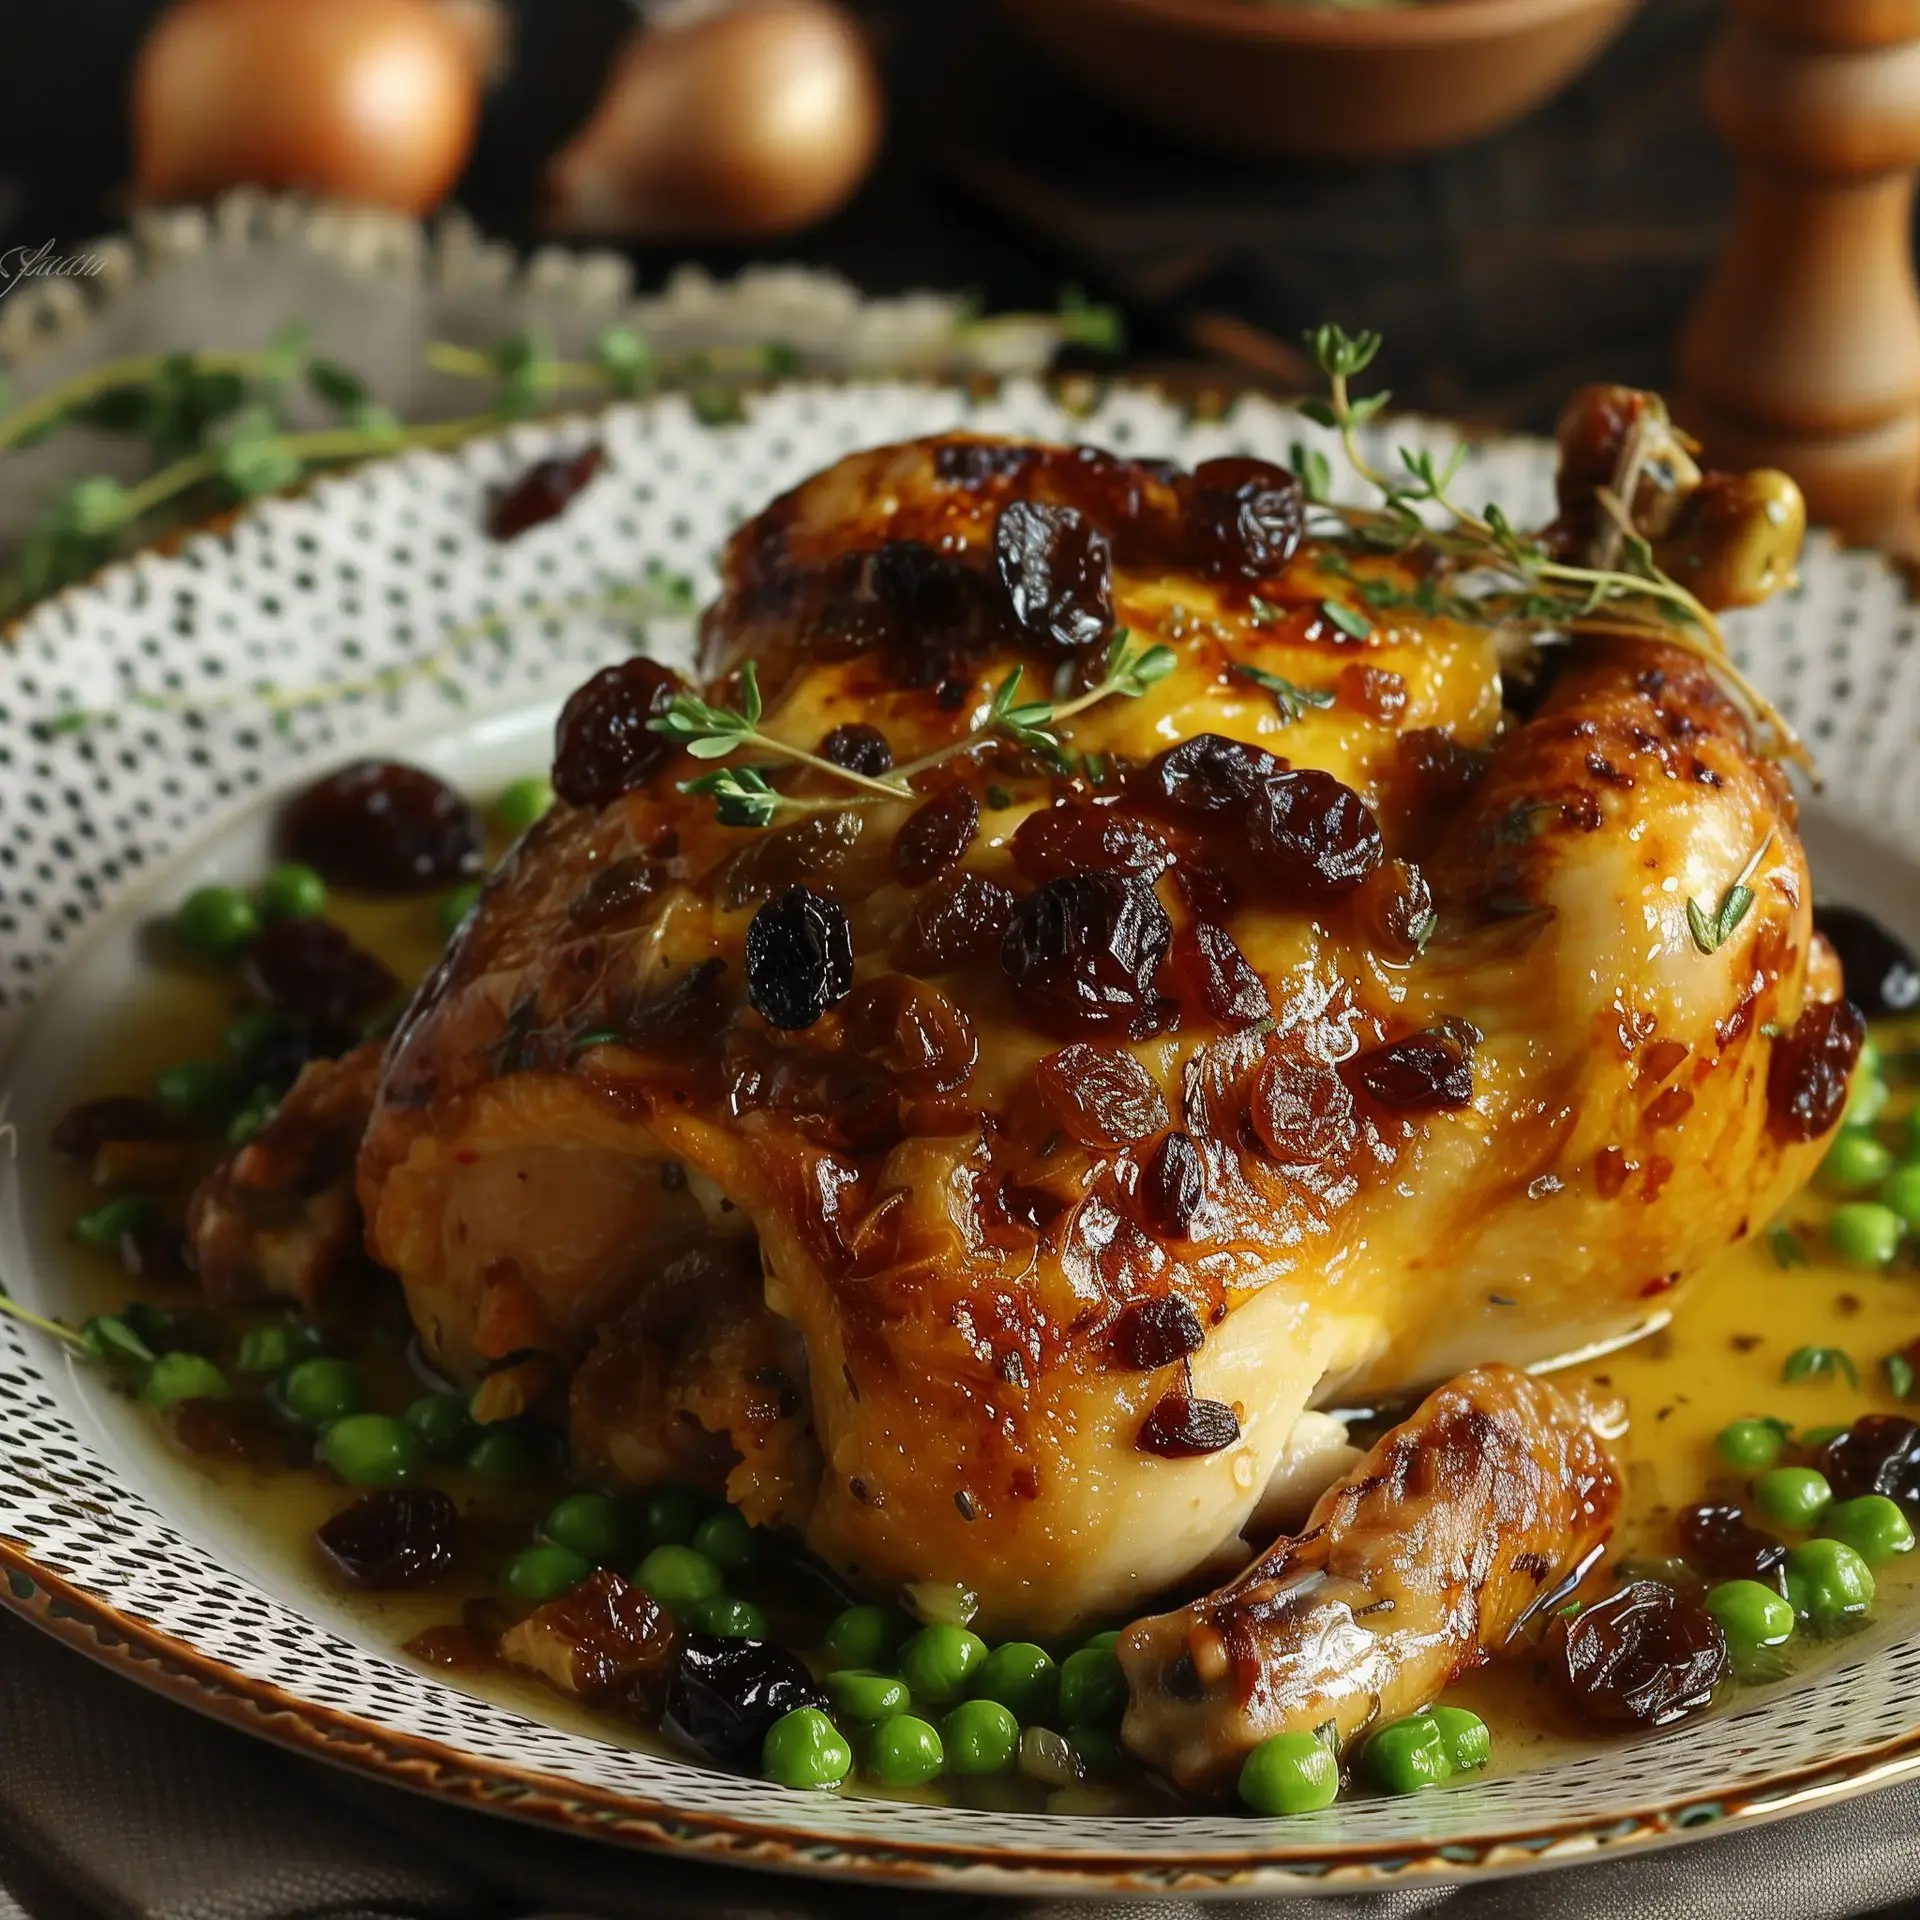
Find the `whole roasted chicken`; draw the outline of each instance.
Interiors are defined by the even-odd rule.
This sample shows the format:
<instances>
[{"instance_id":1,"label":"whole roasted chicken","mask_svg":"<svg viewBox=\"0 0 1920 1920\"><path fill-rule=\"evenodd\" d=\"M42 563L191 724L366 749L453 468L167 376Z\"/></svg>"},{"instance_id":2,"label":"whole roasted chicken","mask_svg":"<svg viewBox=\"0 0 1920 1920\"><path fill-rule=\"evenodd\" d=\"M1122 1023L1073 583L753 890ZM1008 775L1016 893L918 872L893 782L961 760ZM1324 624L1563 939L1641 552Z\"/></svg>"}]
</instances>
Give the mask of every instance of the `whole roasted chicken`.
<instances>
[{"instance_id":1,"label":"whole roasted chicken","mask_svg":"<svg viewBox=\"0 0 1920 1920\"><path fill-rule=\"evenodd\" d=\"M1763 1223L1819 1156L1861 1041L1812 911L1780 738L1725 664L1707 605L1756 598L1790 572L1801 524L1790 482L1701 474L1651 398L1610 388L1580 396L1562 427L1561 519L1536 541L1489 515L1422 524L1446 494L1432 467L1370 509L1326 506L1317 477L1236 456L1185 471L1095 451L957 435L853 455L776 502L732 540L697 691L645 658L606 669L569 700L556 731L555 805L503 862L385 1050L310 1069L272 1128L202 1189L195 1233L212 1284L301 1285L316 1232L338 1243L364 1087L375 1091L353 1175L371 1255L399 1276L424 1346L494 1417L540 1406L569 1420L577 1460L617 1483L700 1480L875 1591L962 1580L989 1631L1055 1632L1239 1570L1249 1531L1321 1509L1219 1596L1133 1630L1134 1744L1202 1784L1273 1725L1348 1721L1432 1693L1603 1540L1618 1495L1603 1441L1553 1389L1512 1371L1645 1329L1704 1260ZM1409 1396L1465 1371L1358 1471L1326 1409ZM295 1194L280 1177L298 1127L332 1141L324 1191Z\"/></svg>"}]
</instances>

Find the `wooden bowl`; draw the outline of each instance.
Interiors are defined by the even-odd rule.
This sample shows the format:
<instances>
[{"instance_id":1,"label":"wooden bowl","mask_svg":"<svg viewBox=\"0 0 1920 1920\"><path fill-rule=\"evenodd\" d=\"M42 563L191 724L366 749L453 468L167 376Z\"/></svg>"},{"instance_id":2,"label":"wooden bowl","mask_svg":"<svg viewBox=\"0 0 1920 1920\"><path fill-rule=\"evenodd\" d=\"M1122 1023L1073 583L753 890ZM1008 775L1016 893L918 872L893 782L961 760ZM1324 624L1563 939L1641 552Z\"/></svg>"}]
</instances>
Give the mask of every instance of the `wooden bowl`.
<instances>
[{"instance_id":1,"label":"wooden bowl","mask_svg":"<svg viewBox=\"0 0 1920 1920\"><path fill-rule=\"evenodd\" d=\"M1393 158L1460 145L1515 121L1570 80L1623 23L1635 0L1433 0L1361 11L1259 5L1253 0L1003 0L1034 36L1113 102L1199 142L1239 152L1355 159Z\"/></svg>"}]
</instances>

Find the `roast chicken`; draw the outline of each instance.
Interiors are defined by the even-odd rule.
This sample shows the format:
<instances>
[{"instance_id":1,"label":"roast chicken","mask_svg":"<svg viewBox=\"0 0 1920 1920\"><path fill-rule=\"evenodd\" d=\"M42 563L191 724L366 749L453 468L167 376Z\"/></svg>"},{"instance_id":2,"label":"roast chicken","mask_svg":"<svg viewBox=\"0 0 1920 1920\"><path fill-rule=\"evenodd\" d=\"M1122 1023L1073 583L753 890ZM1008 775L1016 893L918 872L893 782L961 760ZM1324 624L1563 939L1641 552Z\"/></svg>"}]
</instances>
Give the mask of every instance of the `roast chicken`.
<instances>
[{"instance_id":1,"label":"roast chicken","mask_svg":"<svg viewBox=\"0 0 1920 1920\"><path fill-rule=\"evenodd\" d=\"M1247 1532L1304 1509L1353 1457L1326 1411L1382 1404L1488 1362L1523 1368L1634 1335L1671 1311L1690 1274L1768 1217L1814 1167L1858 1043L1832 955L1816 937L1792 789L1716 662L1683 640L1593 631L1541 652L1433 585L1430 559L1315 538L1294 479L1256 460L1211 461L1192 474L1094 451L953 436L854 454L777 501L733 538L703 634L703 704L650 660L608 668L569 701L556 737L556 805L505 858L388 1046L356 1173L369 1253L398 1276L428 1353L499 1413L541 1404L570 1421L576 1459L617 1484L698 1479L880 1595L929 1580L971 1587L983 1631L1043 1634L1125 1615L1244 1563ZM1556 539L1607 539L1575 458ZM1789 566L1799 527L1773 501L1739 536ZM1576 424L1576 454L1612 474L1619 455Z\"/></svg>"}]
</instances>

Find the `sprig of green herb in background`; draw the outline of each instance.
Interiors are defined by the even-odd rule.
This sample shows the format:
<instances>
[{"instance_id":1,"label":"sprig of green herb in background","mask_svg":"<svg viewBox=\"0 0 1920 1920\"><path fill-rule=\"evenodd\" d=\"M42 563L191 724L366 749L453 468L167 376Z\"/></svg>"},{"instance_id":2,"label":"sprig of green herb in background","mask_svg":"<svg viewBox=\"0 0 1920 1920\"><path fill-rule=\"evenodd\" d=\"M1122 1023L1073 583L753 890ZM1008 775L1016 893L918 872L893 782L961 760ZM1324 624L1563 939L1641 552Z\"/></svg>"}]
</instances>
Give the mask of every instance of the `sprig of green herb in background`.
<instances>
[{"instance_id":1,"label":"sprig of green herb in background","mask_svg":"<svg viewBox=\"0 0 1920 1920\"><path fill-rule=\"evenodd\" d=\"M1241 662L1233 662L1230 668L1231 672L1254 683L1272 695L1281 714L1288 723L1298 721L1308 709L1325 709L1333 706L1336 696L1331 689L1309 688L1298 685L1282 675Z\"/></svg>"},{"instance_id":2,"label":"sprig of green herb in background","mask_svg":"<svg viewBox=\"0 0 1920 1920\"><path fill-rule=\"evenodd\" d=\"M1784 1361L1781 1378L1789 1385L1806 1380L1838 1376L1844 1377L1850 1386L1857 1390L1861 1384L1856 1364L1846 1351L1834 1347L1808 1345L1795 1349Z\"/></svg>"}]
</instances>

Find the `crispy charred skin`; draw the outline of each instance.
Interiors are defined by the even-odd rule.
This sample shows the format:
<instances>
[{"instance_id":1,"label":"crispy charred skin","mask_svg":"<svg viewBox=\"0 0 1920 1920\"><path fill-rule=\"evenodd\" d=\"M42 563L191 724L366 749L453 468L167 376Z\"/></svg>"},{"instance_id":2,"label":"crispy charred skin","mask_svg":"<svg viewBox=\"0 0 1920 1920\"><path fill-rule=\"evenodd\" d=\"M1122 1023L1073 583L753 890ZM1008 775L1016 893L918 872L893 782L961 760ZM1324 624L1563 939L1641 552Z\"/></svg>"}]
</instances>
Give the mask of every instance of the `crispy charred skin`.
<instances>
[{"instance_id":1,"label":"crispy charred skin","mask_svg":"<svg viewBox=\"0 0 1920 1920\"><path fill-rule=\"evenodd\" d=\"M1618 1509L1620 1490L1614 1463L1581 1411L1545 1382L1498 1365L1477 1368L1435 1392L1317 1504L1303 1533L1279 1541L1229 1585L1180 1611L1140 1621L1122 1635L1117 1651L1132 1693L1122 1735L1128 1747L1192 1791L1229 1789L1247 1752L1273 1733L1331 1728L1342 1748L1367 1729L1430 1704L1448 1683L1481 1663L1606 1540Z\"/></svg>"},{"instance_id":2,"label":"crispy charred skin","mask_svg":"<svg viewBox=\"0 0 1920 1920\"><path fill-rule=\"evenodd\" d=\"M734 537L704 639L711 697L738 705L740 665L755 660L770 734L810 753L846 726L881 736L897 768L964 739L1015 667L1035 694L1097 678L1102 620L1173 651L1176 666L1140 699L1106 698L1067 724L1071 773L1012 748L944 762L897 804L803 771L778 780L813 809L757 831L719 825L710 799L678 790L705 766L668 746L603 801L562 747L559 804L512 852L391 1046L358 1174L373 1256L400 1275L428 1351L465 1381L535 1352L573 1373L576 1439L627 1478L694 1472L876 1590L965 1574L990 1632L1050 1632L1138 1606L1232 1547L1288 1451L1302 1408L1417 1389L1490 1358L1524 1364L1647 1327L1683 1281L1808 1177L1830 1124L1778 1125L1804 1074L1775 1067L1804 1013L1840 986L1818 942L1791 794L1699 660L1666 648L1590 640L1522 693L1507 683L1494 634L1428 608L1414 563L1287 542L1286 476L1241 464L1185 476L1103 454L955 437L856 454L782 498ZM746 996L746 933L768 902L797 884L846 921L853 991L801 1027L773 1028ZM1108 544L1091 592L1021 625L995 553L1009 525L1064 505ZM1281 766L1316 775L1306 846L1169 768L1168 749L1207 734L1260 792ZM1007 925L1060 881L1062 912L1091 915L1108 1000L1090 1012ZM759 1264L691 1313L677 1295L681 1259L720 1238ZM1711 954L1689 932L1688 900L1716 905L1758 849L1751 910ZM945 806L951 846L915 814Z\"/></svg>"}]
</instances>

